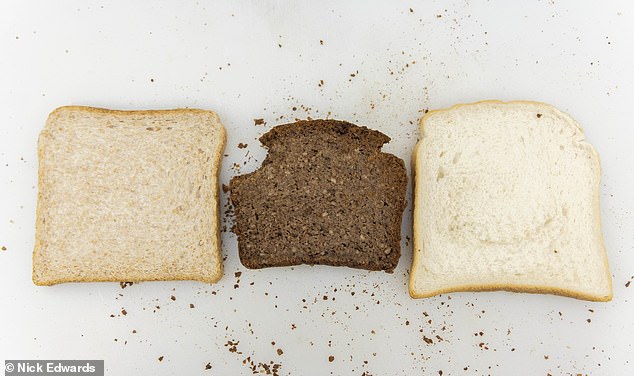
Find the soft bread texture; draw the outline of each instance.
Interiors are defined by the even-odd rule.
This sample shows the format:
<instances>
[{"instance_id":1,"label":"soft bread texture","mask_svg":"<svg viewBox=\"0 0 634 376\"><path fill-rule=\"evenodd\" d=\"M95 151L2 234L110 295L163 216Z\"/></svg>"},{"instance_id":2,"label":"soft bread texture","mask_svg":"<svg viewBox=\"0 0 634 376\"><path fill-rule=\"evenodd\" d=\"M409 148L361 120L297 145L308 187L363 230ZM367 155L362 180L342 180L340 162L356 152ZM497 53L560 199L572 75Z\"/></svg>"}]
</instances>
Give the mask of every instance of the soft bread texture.
<instances>
[{"instance_id":1,"label":"soft bread texture","mask_svg":"<svg viewBox=\"0 0 634 376\"><path fill-rule=\"evenodd\" d=\"M61 107L51 113L40 136L38 149L39 167L36 237L33 258L33 282L37 285L50 285L66 282L175 280L196 280L211 283L222 277L222 260L219 233L218 175L226 138L225 130L216 114L209 111L186 109L151 111L117 111L85 107Z\"/></svg>"},{"instance_id":2,"label":"soft bread texture","mask_svg":"<svg viewBox=\"0 0 634 376\"><path fill-rule=\"evenodd\" d=\"M584 141L583 131L575 120L548 104L520 101L508 102L486 101L430 112L424 116L420 125L421 138L414 151L414 251L409 286L410 296L418 298L456 291L483 291L498 290L554 294L595 301L609 301L612 296L612 285L600 226L599 185L601 172L598 154L590 144Z\"/></svg>"}]
</instances>

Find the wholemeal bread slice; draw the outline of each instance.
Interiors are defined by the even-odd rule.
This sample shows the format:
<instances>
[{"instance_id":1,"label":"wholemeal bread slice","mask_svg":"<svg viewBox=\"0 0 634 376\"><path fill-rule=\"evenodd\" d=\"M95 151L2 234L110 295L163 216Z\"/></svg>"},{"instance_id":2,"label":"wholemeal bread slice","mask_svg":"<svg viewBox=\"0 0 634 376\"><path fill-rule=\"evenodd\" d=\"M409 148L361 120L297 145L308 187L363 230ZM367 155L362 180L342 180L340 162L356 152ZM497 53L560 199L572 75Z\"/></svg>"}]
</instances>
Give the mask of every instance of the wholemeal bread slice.
<instances>
[{"instance_id":1,"label":"wholemeal bread slice","mask_svg":"<svg viewBox=\"0 0 634 376\"><path fill-rule=\"evenodd\" d=\"M222 274L222 261L219 234L218 175L226 138L224 128L216 114L209 111L185 109L154 111L116 111L85 107L61 107L51 113L39 138L39 172L35 246L33 256L33 280L36 285L51 285L64 282L176 280L218 281Z\"/></svg>"},{"instance_id":2,"label":"wholemeal bread slice","mask_svg":"<svg viewBox=\"0 0 634 376\"><path fill-rule=\"evenodd\" d=\"M593 147L585 141L582 129L571 117L546 104L520 101L512 102L486 101L430 112L424 116L420 125L421 138L413 154L415 176L414 207L414 254L409 289L412 297L426 297L446 292L499 290L555 294L595 301L609 301L612 296L611 280L600 225L599 198L600 165L599 158Z\"/></svg>"},{"instance_id":3,"label":"wholemeal bread slice","mask_svg":"<svg viewBox=\"0 0 634 376\"><path fill-rule=\"evenodd\" d=\"M320 264L376 270L392 271L398 263L400 255L400 230L405 201L407 178L404 162L393 155L381 152L382 145L391 139L380 132L343 121L329 120L310 120L277 126L259 139L270 150L261 168L252 173L232 178L230 188L236 219L234 230L238 237L240 261L248 268L258 268L304 264Z\"/></svg>"}]
</instances>

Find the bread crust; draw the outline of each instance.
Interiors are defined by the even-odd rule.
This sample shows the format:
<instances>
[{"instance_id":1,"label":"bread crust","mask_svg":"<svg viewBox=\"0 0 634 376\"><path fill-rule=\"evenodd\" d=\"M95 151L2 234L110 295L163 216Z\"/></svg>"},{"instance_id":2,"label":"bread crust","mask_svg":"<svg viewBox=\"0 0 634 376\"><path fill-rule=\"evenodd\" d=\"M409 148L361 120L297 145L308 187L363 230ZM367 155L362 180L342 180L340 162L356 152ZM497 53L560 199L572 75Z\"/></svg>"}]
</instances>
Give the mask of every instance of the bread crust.
<instances>
[{"instance_id":1,"label":"bread crust","mask_svg":"<svg viewBox=\"0 0 634 376\"><path fill-rule=\"evenodd\" d=\"M36 258L41 257L38 251L43 242L41 238L42 230L40 222L36 220L35 243L32 258L32 282L38 286L49 286L69 282L131 282L177 280L193 280L208 283L214 283L221 279L223 272L222 253L220 233L219 177L221 163L226 143L226 131L218 116L215 112L207 110L182 108L159 110L115 110L85 106L63 106L57 108L50 113L38 140L38 160L41 161L43 157L43 150L41 140L42 133L46 132L53 122L65 111L82 111L90 113L106 115L110 114L123 115L162 115L167 113L176 114L180 113L184 114L199 113L211 116L217 126L219 141L219 146L214 156L212 176L215 186L215 196L217 212L215 235L212 243L213 252L212 256L215 260L215 269L212 274L207 277L200 278L185 274L171 274L167 277L146 277L122 281L116 278L54 278L43 280L38 279L36 273ZM46 188L42 186L44 170L40 162L38 168L38 191L36 207L36 218L41 218L43 209L41 192Z\"/></svg>"},{"instance_id":2,"label":"bread crust","mask_svg":"<svg viewBox=\"0 0 634 376\"><path fill-rule=\"evenodd\" d=\"M602 302L610 301L613 296L612 278L608 278L610 294L606 295L594 295L568 289L564 289L547 286L516 284L518 285L502 284L458 285L425 293L416 291L415 286L417 275L417 266L419 262L418 250L422 248L420 236L417 232L418 222L416 211L416 199L420 193L416 181L416 176L420 171L421 165L418 160L418 153L424 133L425 122L431 116L438 113L449 112L459 108L486 103L497 104L528 104L544 106L563 116L571 124L575 125L583 137L583 130L579 123L566 113L549 104L537 101L519 100L508 101L494 100L483 100L478 102L456 104L450 107L430 111L423 116L419 123L419 132L421 136L414 149L412 159L413 209L413 229L412 233L413 245L413 255L408 286L409 295L413 298L424 298L451 292L471 292L504 291L524 293L549 294L563 296L583 300ZM593 154L597 161L598 167L594 180L595 184L593 188L596 193L593 197L593 206L595 213L600 213L600 191L601 163L600 158L593 146L582 139L579 143L584 143ZM596 215L595 220L599 233L605 270L608 275L610 275L607 253L605 249L600 217Z\"/></svg>"}]
</instances>

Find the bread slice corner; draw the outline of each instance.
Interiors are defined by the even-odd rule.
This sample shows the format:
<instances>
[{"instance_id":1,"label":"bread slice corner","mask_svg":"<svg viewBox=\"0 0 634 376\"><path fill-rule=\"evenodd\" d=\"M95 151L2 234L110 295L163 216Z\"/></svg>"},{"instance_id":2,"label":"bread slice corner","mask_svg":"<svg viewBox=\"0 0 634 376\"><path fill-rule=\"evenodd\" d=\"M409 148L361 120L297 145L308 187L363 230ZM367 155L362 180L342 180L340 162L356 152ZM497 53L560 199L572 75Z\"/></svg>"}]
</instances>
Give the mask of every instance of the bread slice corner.
<instances>
[{"instance_id":1,"label":"bread slice corner","mask_svg":"<svg viewBox=\"0 0 634 376\"><path fill-rule=\"evenodd\" d=\"M526 101L482 101L429 112L420 121L420 138L412 156L414 193L413 236L413 259L409 283L409 295L414 298L424 298L444 293L466 291L504 291L552 294L593 301L609 301L612 297L612 283L601 230L599 204L600 160L594 148L584 140L583 130L570 116L545 103Z\"/></svg>"}]
</instances>

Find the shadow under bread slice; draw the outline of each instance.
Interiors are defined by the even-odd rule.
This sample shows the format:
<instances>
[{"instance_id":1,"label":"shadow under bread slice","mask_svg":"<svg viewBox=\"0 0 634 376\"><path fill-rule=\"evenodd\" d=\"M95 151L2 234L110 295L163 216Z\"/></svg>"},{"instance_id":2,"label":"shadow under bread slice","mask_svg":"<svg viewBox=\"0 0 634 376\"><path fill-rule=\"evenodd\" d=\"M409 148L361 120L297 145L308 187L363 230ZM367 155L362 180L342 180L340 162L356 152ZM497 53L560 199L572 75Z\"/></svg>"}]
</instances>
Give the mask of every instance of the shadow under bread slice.
<instances>
[{"instance_id":1,"label":"shadow under bread slice","mask_svg":"<svg viewBox=\"0 0 634 376\"><path fill-rule=\"evenodd\" d=\"M400 257L400 230L405 201L407 178L404 162L394 155L381 152L381 147L391 139L380 132L343 121L329 120L310 120L277 126L260 138L261 143L270 150L261 168L252 173L234 177L230 182L231 199L235 207L236 224L234 230L238 237L240 261L248 268L258 268L307 264L322 264L392 272Z\"/></svg>"}]
</instances>

